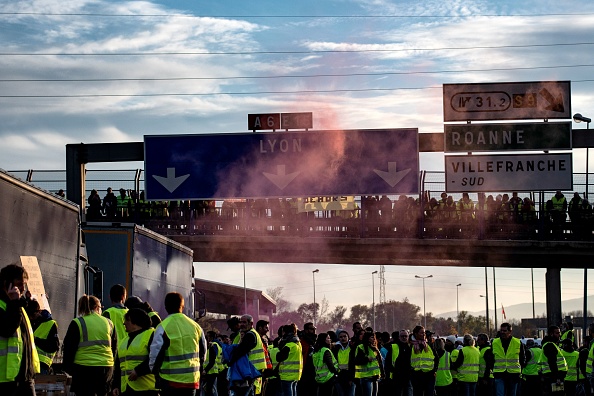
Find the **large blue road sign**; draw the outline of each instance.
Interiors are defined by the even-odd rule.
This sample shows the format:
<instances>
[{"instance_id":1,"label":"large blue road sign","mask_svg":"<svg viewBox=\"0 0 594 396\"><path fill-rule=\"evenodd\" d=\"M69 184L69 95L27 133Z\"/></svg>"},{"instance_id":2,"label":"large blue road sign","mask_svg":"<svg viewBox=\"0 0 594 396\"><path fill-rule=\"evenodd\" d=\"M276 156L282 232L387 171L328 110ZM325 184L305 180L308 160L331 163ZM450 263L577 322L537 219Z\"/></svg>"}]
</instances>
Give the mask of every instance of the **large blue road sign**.
<instances>
[{"instance_id":1,"label":"large blue road sign","mask_svg":"<svg viewBox=\"0 0 594 396\"><path fill-rule=\"evenodd\" d=\"M334 195L419 194L418 129L343 130L296 132L199 135L148 135L144 137L145 155L145 196L149 200L212 199L235 198L322 196Z\"/></svg>"}]
</instances>

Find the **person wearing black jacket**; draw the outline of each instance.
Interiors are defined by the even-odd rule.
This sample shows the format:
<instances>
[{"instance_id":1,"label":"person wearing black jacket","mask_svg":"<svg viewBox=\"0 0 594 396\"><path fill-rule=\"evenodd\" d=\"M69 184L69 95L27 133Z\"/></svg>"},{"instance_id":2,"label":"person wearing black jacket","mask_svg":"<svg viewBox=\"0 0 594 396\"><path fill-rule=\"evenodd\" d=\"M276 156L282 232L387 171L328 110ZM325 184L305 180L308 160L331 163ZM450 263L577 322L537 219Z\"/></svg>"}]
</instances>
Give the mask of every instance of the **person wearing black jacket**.
<instances>
[{"instance_id":1,"label":"person wearing black jacket","mask_svg":"<svg viewBox=\"0 0 594 396\"><path fill-rule=\"evenodd\" d=\"M26 290L28 275L24 268L16 264L9 264L0 271L0 281L2 285L0 289L0 337L4 338L0 342L0 364L3 372L0 376L0 395L5 396L35 396L35 391L34 375L39 372L39 363L37 353L33 345L33 332L28 318L24 310L27 305ZM16 336L22 344L22 349L17 352L20 357L20 365L17 359L11 359L16 354L10 350L8 345L9 339ZM17 329L21 330L17 334Z\"/></svg>"},{"instance_id":2,"label":"person wearing black jacket","mask_svg":"<svg viewBox=\"0 0 594 396\"><path fill-rule=\"evenodd\" d=\"M409 334L408 330L403 329L398 332L394 332L392 335L393 342L387 346L388 351L385 360L385 366L386 376L389 378L390 386L389 394L397 396L407 396L413 391L410 382L410 374L411 368L410 364L411 352L411 348L409 342Z\"/></svg>"}]
</instances>

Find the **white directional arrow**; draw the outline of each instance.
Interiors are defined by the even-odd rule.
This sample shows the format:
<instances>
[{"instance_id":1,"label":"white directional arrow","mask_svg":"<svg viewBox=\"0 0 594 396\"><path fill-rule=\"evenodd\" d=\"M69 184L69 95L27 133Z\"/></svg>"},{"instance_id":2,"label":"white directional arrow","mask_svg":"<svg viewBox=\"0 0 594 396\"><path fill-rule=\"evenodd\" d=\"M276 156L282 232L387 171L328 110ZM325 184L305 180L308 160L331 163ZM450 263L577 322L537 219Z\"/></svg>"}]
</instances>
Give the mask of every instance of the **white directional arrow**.
<instances>
[{"instance_id":1,"label":"white directional arrow","mask_svg":"<svg viewBox=\"0 0 594 396\"><path fill-rule=\"evenodd\" d=\"M153 177L171 193L179 187L190 175L188 174L182 176L176 177L175 174L175 168L167 168L167 176L165 177L153 175Z\"/></svg>"},{"instance_id":2,"label":"white directional arrow","mask_svg":"<svg viewBox=\"0 0 594 396\"><path fill-rule=\"evenodd\" d=\"M264 176L269 179L272 183L282 190L298 176L302 172L294 172L286 175L286 165L277 165L277 174L268 173L263 171Z\"/></svg>"},{"instance_id":3,"label":"white directional arrow","mask_svg":"<svg viewBox=\"0 0 594 396\"><path fill-rule=\"evenodd\" d=\"M410 168L405 170L397 171L397 166L396 162L388 162L388 172L385 171L374 169L374 172L379 176L387 183L392 187L399 183L411 170Z\"/></svg>"}]
</instances>

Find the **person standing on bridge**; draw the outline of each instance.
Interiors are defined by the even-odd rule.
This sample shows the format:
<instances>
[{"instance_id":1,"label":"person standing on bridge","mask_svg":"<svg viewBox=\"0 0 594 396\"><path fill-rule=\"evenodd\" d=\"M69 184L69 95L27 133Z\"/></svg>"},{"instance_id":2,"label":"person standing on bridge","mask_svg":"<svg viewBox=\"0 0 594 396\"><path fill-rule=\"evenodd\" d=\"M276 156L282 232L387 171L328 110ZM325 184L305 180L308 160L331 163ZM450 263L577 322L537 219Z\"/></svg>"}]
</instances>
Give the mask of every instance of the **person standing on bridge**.
<instances>
[{"instance_id":1,"label":"person standing on bridge","mask_svg":"<svg viewBox=\"0 0 594 396\"><path fill-rule=\"evenodd\" d=\"M565 197L560 190L557 190L555 195L551 198L553 209L552 207L551 216L553 224L553 235L556 239L562 237L563 230L566 220L566 216L568 207L568 203Z\"/></svg>"},{"instance_id":2,"label":"person standing on bridge","mask_svg":"<svg viewBox=\"0 0 594 396\"><path fill-rule=\"evenodd\" d=\"M512 336L512 326L508 323L502 323L500 327L500 337L493 340L492 347L494 359L494 363L493 368L496 396L516 396L517 390L521 375L521 371L525 364L525 353L524 346L518 338Z\"/></svg>"}]
</instances>

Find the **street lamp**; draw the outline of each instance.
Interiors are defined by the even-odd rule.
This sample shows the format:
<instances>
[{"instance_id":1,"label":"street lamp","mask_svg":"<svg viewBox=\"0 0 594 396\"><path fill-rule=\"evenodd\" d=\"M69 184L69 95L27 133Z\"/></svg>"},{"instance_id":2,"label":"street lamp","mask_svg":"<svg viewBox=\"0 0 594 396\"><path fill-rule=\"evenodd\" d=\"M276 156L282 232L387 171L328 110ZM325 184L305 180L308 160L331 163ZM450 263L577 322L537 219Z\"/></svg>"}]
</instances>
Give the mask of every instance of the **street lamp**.
<instances>
[{"instance_id":1,"label":"street lamp","mask_svg":"<svg viewBox=\"0 0 594 396\"><path fill-rule=\"evenodd\" d=\"M486 304L486 324L487 334L490 335L489 327L488 314L488 297L485 295L479 295L479 297L484 298L485 298Z\"/></svg>"},{"instance_id":2,"label":"street lamp","mask_svg":"<svg viewBox=\"0 0 594 396\"><path fill-rule=\"evenodd\" d=\"M372 280L372 304L372 308L373 324L373 328L375 332L376 330L376 324L375 305L375 301L374 282L374 277L373 275L378 273L377 269L376 271L371 272Z\"/></svg>"},{"instance_id":3,"label":"street lamp","mask_svg":"<svg viewBox=\"0 0 594 396\"><path fill-rule=\"evenodd\" d=\"M316 307L316 303L315 284L315 274L319 272L319 269L316 269L312 271L313 283L313 311L314 309L313 316L313 323L315 327L316 325L316 311L317 311Z\"/></svg>"},{"instance_id":4,"label":"street lamp","mask_svg":"<svg viewBox=\"0 0 594 396\"><path fill-rule=\"evenodd\" d=\"M586 156L586 176L585 199L588 199L588 192L589 164L589 147L587 147ZM574 122L578 123L585 122L587 123L587 130L589 130L589 125L591 121L591 119L587 117L582 116L580 113L576 113L573 117Z\"/></svg>"},{"instance_id":5,"label":"street lamp","mask_svg":"<svg viewBox=\"0 0 594 396\"><path fill-rule=\"evenodd\" d=\"M424 319L424 326L426 330L426 305L425 286L425 279L434 277L432 276L434 275L423 276L425 277L421 276L415 275L415 278L419 278L422 279L423 291L423 299Z\"/></svg>"},{"instance_id":6,"label":"street lamp","mask_svg":"<svg viewBox=\"0 0 594 396\"><path fill-rule=\"evenodd\" d=\"M457 333L460 334L460 329L459 310L459 297L458 299L459 293L458 295L459 288L462 284L460 283L456 285L457 289L456 288L456 293L457 299L456 297L457 309Z\"/></svg>"}]
</instances>

